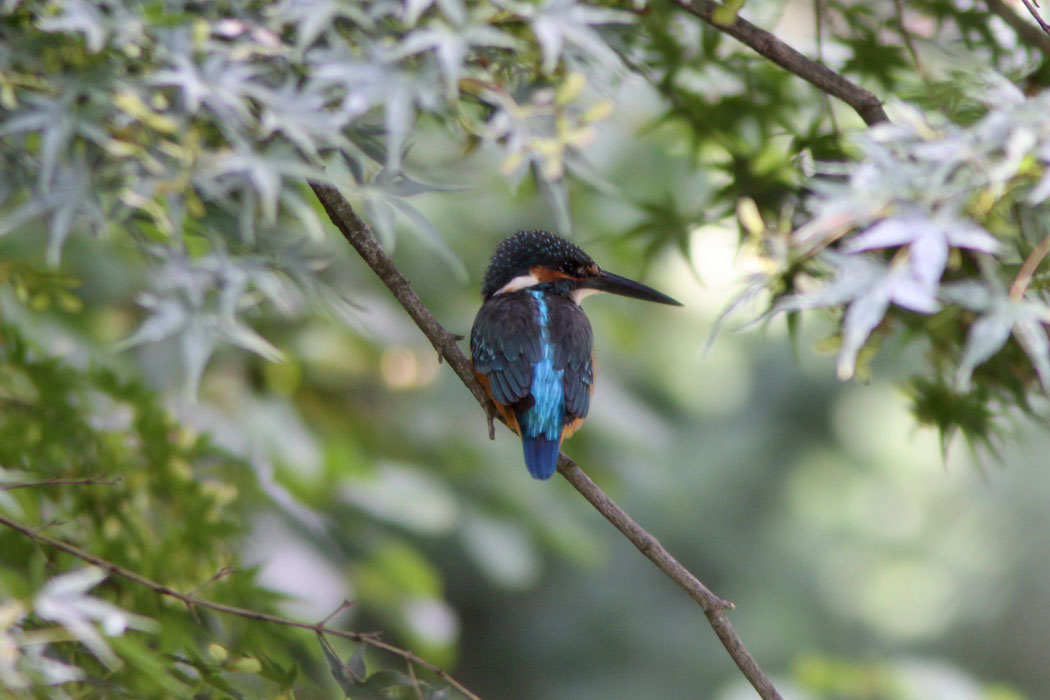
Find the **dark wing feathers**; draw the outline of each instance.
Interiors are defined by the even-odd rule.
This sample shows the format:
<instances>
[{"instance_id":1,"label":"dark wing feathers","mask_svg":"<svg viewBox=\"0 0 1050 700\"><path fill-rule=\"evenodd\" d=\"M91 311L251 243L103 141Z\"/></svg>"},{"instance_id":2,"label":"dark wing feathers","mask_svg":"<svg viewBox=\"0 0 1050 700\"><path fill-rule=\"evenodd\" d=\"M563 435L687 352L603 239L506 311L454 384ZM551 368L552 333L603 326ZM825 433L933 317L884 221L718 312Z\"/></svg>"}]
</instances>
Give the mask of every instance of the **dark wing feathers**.
<instances>
[{"instance_id":1,"label":"dark wing feathers","mask_svg":"<svg viewBox=\"0 0 1050 700\"><path fill-rule=\"evenodd\" d=\"M498 294L486 301L478 313L471 332L471 350L475 370L488 378L494 400L509 407L529 397L534 364L542 358L535 302L526 291ZM554 348L554 369L564 371L563 380L566 408L565 424L587 417L593 381L592 348L592 331L588 320L577 304L563 296L549 295L547 299L549 336Z\"/></svg>"},{"instance_id":2,"label":"dark wing feathers","mask_svg":"<svg viewBox=\"0 0 1050 700\"><path fill-rule=\"evenodd\" d=\"M554 297L549 301L550 321L550 336L554 346L554 369L564 370L563 381L567 414L566 424L576 418L583 419L588 414L593 378L592 346L593 340L591 327L586 316L576 303L565 297Z\"/></svg>"},{"instance_id":3,"label":"dark wing feathers","mask_svg":"<svg viewBox=\"0 0 1050 700\"><path fill-rule=\"evenodd\" d=\"M483 304L476 317L471 333L471 350L475 370L488 377L493 399L499 403L511 406L529 397L533 365L542 358L538 339L539 331L535 317L535 304L526 293L508 293L495 296Z\"/></svg>"}]
</instances>

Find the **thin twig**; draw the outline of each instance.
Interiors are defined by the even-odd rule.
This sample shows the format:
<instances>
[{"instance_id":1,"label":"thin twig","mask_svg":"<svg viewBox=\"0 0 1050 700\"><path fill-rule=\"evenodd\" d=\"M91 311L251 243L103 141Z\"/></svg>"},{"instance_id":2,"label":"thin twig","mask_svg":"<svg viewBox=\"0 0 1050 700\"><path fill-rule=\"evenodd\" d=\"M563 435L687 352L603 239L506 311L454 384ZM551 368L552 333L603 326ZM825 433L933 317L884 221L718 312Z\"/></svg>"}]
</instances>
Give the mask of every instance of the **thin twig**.
<instances>
[{"instance_id":1,"label":"thin twig","mask_svg":"<svg viewBox=\"0 0 1050 700\"><path fill-rule=\"evenodd\" d=\"M874 94L854 83L828 67L805 56L771 33L754 25L738 16L728 25L719 24L714 19L714 12L722 6L712 0L672 0L675 4L719 30L737 39L768 59L797 76L809 82L824 92L845 102L854 109L869 127L889 120L880 101Z\"/></svg>"},{"instance_id":2,"label":"thin twig","mask_svg":"<svg viewBox=\"0 0 1050 700\"><path fill-rule=\"evenodd\" d=\"M928 82L929 78L920 59L911 34L905 25L905 13L904 0L894 0L895 10L897 15L900 33L918 74L922 80Z\"/></svg>"},{"instance_id":3,"label":"thin twig","mask_svg":"<svg viewBox=\"0 0 1050 700\"><path fill-rule=\"evenodd\" d=\"M814 14L815 38L818 62L823 62L824 56L823 26L824 12L824 0L814 0L813 6Z\"/></svg>"},{"instance_id":4,"label":"thin twig","mask_svg":"<svg viewBox=\"0 0 1050 700\"><path fill-rule=\"evenodd\" d=\"M223 578L232 574L237 573L237 570L232 567L227 565L222 567L208 579L193 589L190 593L190 595L195 595L211 584Z\"/></svg>"},{"instance_id":5,"label":"thin twig","mask_svg":"<svg viewBox=\"0 0 1050 700\"><path fill-rule=\"evenodd\" d=\"M343 611L355 605L355 601L344 599L338 607L317 624L324 626L335 617Z\"/></svg>"},{"instance_id":6,"label":"thin twig","mask_svg":"<svg viewBox=\"0 0 1050 700\"><path fill-rule=\"evenodd\" d=\"M122 476L111 477L95 476L96 477L74 478L50 478L38 481L24 482L13 482L0 484L0 491L6 491L24 488L58 485L112 485L122 482Z\"/></svg>"},{"instance_id":7,"label":"thin twig","mask_svg":"<svg viewBox=\"0 0 1050 700\"><path fill-rule=\"evenodd\" d=\"M207 580L190 591L189 595L194 596L210 584L230 574L234 573L234 569L228 566L224 566ZM195 606L190 605L186 605L187 609L198 625L203 625Z\"/></svg>"},{"instance_id":8,"label":"thin twig","mask_svg":"<svg viewBox=\"0 0 1050 700\"><path fill-rule=\"evenodd\" d=\"M0 524L19 532L33 540L52 548L64 552L117 576L147 588L161 595L176 599L191 607L199 607L234 616L313 631L321 636L325 634L345 638L377 648L410 662L427 668L470 700L481 700L481 698L469 690L444 670L411 652L378 639L374 635L327 627L323 623L311 624L294 620L263 612L215 602L180 592L128 569L83 550L69 543L41 534L38 530L0 515Z\"/></svg>"},{"instance_id":9,"label":"thin twig","mask_svg":"<svg viewBox=\"0 0 1050 700\"><path fill-rule=\"evenodd\" d=\"M1021 300L1038 266L1050 252L1050 235L1047 236L1035 246L1026 258L1023 263L1010 287L1009 294L1010 299L1017 301Z\"/></svg>"},{"instance_id":10,"label":"thin twig","mask_svg":"<svg viewBox=\"0 0 1050 700\"><path fill-rule=\"evenodd\" d=\"M746 648L730 622L725 610L734 606L715 594L668 552L656 538L639 525L592 481L573 460L562 453L559 458L559 472L580 493L643 554L693 598L699 604L719 639L743 674L764 700L782 700L781 696ZM470 362L459 349L452 334L442 327L418 297L407 280L382 248L368 224L357 215L348 201L332 186L311 181L311 186L331 220L406 310L439 354L453 370L479 403L493 414L497 413L475 376Z\"/></svg>"},{"instance_id":11,"label":"thin twig","mask_svg":"<svg viewBox=\"0 0 1050 700\"><path fill-rule=\"evenodd\" d=\"M990 11L1001 19L1017 33L1019 37L1027 43L1035 45L1045 54L1050 54L1050 37L1043 31L1029 23L1002 0L984 0Z\"/></svg>"},{"instance_id":12,"label":"thin twig","mask_svg":"<svg viewBox=\"0 0 1050 700\"><path fill-rule=\"evenodd\" d=\"M1047 23L1030 0L1022 0L1023 3L1037 22L1042 30L1050 37L1050 24Z\"/></svg>"},{"instance_id":13,"label":"thin twig","mask_svg":"<svg viewBox=\"0 0 1050 700\"><path fill-rule=\"evenodd\" d=\"M408 673L413 685L412 684L417 700L425 700L422 690L420 687L415 671L414 666L411 661L407 660L405 662L407 667Z\"/></svg>"},{"instance_id":14,"label":"thin twig","mask_svg":"<svg viewBox=\"0 0 1050 700\"><path fill-rule=\"evenodd\" d=\"M823 64L824 58L823 22L825 11L824 0L813 0L815 35L817 54L817 61ZM840 130L836 116L831 94L821 91L822 99L828 103L828 116L832 129L837 137L841 137Z\"/></svg>"}]
</instances>

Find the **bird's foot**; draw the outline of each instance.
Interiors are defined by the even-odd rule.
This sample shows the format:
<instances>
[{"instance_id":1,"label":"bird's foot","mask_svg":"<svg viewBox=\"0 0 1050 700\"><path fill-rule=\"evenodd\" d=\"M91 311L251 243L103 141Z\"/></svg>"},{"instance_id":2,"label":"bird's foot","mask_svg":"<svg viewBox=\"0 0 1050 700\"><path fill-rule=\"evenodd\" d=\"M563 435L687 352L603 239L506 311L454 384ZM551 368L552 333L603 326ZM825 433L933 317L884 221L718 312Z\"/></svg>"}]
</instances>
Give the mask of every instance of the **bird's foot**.
<instances>
[{"instance_id":1,"label":"bird's foot","mask_svg":"<svg viewBox=\"0 0 1050 700\"><path fill-rule=\"evenodd\" d=\"M466 336L460 334L448 332L446 331L447 335L452 339L453 343L457 343L465 339ZM437 359L439 364L442 364L444 361L444 357L442 349L436 347L437 349Z\"/></svg>"},{"instance_id":2,"label":"bird's foot","mask_svg":"<svg viewBox=\"0 0 1050 700\"><path fill-rule=\"evenodd\" d=\"M485 409L489 440L495 441L494 413L489 405L485 405Z\"/></svg>"}]
</instances>

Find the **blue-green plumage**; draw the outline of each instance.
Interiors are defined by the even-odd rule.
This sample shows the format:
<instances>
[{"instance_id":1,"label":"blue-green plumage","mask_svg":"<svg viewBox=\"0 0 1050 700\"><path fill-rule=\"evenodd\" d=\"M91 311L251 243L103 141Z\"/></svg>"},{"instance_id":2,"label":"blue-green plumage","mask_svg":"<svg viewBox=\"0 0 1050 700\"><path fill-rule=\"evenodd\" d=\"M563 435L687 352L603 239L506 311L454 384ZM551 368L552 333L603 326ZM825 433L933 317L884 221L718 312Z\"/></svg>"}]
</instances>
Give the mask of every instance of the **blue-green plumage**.
<instances>
[{"instance_id":1,"label":"blue-green plumage","mask_svg":"<svg viewBox=\"0 0 1050 700\"><path fill-rule=\"evenodd\" d=\"M606 291L667 304L679 303L648 287L601 270L585 252L564 239L543 231L520 231L499 245L486 272L482 288L484 301L471 330L471 350L475 372L509 425L521 435L526 464L533 478L548 479L556 470L562 438L573 433L587 415L593 386L592 329L578 302L590 292Z\"/></svg>"},{"instance_id":2,"label":"blue-green plumage","mask_svg":"<svg viewBox=\"0 0 1050 700\"><path fill-rule=\"evenodd\" d=\"M576 304L566 297L536 288L497 295L483 305L475 321L470 338L475 370L485 377L494 402L506 407L515 420L522 438L527 468L536 479L548 479L556 469L559 448L565 426L587 416L592 382L591 329L586 317Z\"/></svg>"},{"instance_id":3,"label":"blue-green plumage","mask_svg":"<svg viewBox=\"0 0 1050 700\"><path fill-rule=\"evenodd\" d=\"M534 403L526 409L516 412L524 445L526 464L533 477L541 479L549 478L555 472L566 410L563 382L565 369L554 369L554 348L551 341L549 326L550 317L544 291L531 290L527 293L535 300L537 324L539 328L540 359L532 367L532 379L529 390Z\"/></svg>"}]
</instances>

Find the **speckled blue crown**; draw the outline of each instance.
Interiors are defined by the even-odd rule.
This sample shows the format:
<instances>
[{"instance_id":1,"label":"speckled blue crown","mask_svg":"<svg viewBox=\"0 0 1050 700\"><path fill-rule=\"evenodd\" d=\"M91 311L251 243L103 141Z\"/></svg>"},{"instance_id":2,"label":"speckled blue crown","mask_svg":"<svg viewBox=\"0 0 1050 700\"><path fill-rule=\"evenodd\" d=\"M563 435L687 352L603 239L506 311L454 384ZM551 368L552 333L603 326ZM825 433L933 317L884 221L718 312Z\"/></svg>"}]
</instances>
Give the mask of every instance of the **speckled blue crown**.
<instances>
[{"instance_id":1,"label":"speckled blue crown","mask_svg":"<svg viewBox=\"0 0 1050 700\"><path fill-rule=\"evenodd\" d=\"M524 230L511 235L499 244L494 253L484 275L482 290L483 299L487 299L511 280L521 275L527 275L532 267L545 267L557 269L567 263L574 267L594 265L593 259L577 246L562 237L543 230Z\"/></svg>"}]
</instances>

